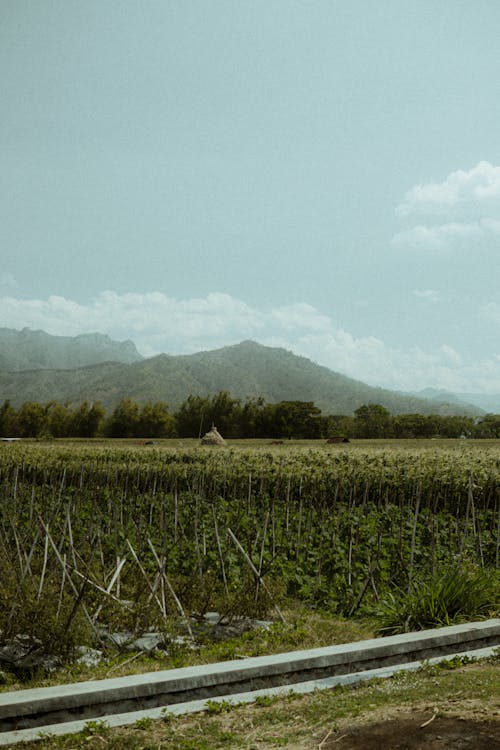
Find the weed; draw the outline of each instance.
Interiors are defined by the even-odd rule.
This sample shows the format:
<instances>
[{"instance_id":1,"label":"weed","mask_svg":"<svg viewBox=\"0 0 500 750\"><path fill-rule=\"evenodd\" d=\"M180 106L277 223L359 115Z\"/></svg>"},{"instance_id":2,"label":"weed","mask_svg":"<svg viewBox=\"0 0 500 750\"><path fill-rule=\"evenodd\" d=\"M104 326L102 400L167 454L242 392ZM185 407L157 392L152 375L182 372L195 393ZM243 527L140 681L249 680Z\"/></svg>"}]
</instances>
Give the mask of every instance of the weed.
<instances>
[{"instance_id":1,"label":"weed","mask_svg":"<svg viewBox=\"0 0 500 750\"><path fill-rule=\"evenodd\" d=\"M140 717L142 718L138 718L135 722L135 728L142 730L147 730L151 728L154 724L154 719L150 717Z\"/></svg>"},{"instance_id":2,"label":"weed","mask_svg":"<svg viewBox=\"0 0 500 750\"><path fill-rule=\"evenodd\" d=\"M224 699L219 700L215 699L208 699L205 703L205 708L206 712L210 715L217 715L223 713L228 712L234 709L238 704Z\"/></svg>"},{"instance_id":3,"label":"weed","mask_svg":"<svg viewBox=\"0 0 500 750\"><path fill-rule=\"evenodd\" d=\"M92 736L95 735L101 735L105 733L110 731L109 725L103 720L90 720L85 723L83 731L84 734Z\"/></svg>"},{"instance_id":4,"label":"weed","mask_svg":"<svg viewBox=\"0 0 500 750\"><path fill-rule=\"evenodd\" d=\"M268 707L272 705L281 699L281 695L260 695L255 698L254 704L258 707Z\"/></svg>"}]
</instances>

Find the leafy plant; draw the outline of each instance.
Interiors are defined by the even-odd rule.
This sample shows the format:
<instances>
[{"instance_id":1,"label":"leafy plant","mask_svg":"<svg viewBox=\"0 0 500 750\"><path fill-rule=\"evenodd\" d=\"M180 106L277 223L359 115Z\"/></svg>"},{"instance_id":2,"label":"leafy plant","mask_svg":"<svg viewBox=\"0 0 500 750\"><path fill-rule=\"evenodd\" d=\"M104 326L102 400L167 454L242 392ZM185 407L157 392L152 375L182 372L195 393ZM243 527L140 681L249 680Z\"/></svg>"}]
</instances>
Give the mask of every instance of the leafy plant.
<instances>
[{"instance_id":1,"label":"leafy plant","mask_svg":"<svg viewBox=\"0 0 500 750\"><path fill-rule=\"evenodd\" d=\"M428 578L415 581L408 591L399 590L394 593L390 592L384 600L380 602L377 613L380 623L380 631L386 635L447 625L459 622L485 618L499 606L499 578L481 570L469 567L456 567L440 572Z\"/></svg>"}]
</instances>

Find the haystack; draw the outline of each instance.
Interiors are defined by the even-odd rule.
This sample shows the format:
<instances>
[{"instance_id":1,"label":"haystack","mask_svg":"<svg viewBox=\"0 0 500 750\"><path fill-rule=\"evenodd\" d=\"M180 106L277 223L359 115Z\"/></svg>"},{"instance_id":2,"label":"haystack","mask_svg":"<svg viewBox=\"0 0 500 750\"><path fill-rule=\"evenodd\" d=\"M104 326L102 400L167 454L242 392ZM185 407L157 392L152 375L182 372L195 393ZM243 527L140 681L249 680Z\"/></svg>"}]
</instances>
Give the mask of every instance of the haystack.
<instances>
[{"instance_id":1,"label":"haystack","mask_svg":"<svg viewBox=\"0 0 500 750\"><path fill-rule=\"evenodd\" d=\"M218 446L222 447L226 445L225 441L215 426L211 426L213 427L201 438L201 444L211 446Z\"/></svg>"}]
</instances>

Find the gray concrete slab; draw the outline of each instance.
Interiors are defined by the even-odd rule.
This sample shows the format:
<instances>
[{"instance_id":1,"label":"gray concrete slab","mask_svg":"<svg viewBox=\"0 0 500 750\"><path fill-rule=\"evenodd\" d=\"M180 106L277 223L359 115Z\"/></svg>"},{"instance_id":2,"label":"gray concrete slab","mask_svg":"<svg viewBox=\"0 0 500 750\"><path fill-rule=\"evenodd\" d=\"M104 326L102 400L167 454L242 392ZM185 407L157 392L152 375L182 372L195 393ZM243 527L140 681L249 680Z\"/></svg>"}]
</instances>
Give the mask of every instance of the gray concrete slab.
<instances>
[{"instance_id":1,"label":"gray concrete slab","mask_svg":"<svg viewBox=\"0 0 500 750\"><path fill-rule=\"evenodd\" d=\"M387 678L401 671L414 671L420 669L425 664L435 664L446 659L455 658L483 659L492 656L498 647L489 647L470 651L458 652L425 660L383 667L354 673L298 683L292 685L268 688L236 694L221 695L213 699L200 699L178 704L104 716L100 720L108 727L130 726L143 719L160 720L168 715L177 716L206 710L208 700L237 704L254 702L259 696L274 697L285 696L291 694L306 694L314 691L355 684L364 681ZM46 736L61 736L84 731L89 720L78 720L67 722L0 733L0 746L38 740Z\"/></svg>"},{"instance_id":2,"label":"gray concrete slab","mask_svg":"<svg viewBox=\"0 0 500 750\"><path fill-rule=\"evenodd\" d=\"M0 732L49 724L64 723L74 718L97 719L104 715L124 713L166 705L216 697L222 694L243 693L340 675L368 671L382 666L419 661L456 652L500 644L500 618L485 621L319 648L137 675L0 694Z\"/></svg>"}]
</instances>

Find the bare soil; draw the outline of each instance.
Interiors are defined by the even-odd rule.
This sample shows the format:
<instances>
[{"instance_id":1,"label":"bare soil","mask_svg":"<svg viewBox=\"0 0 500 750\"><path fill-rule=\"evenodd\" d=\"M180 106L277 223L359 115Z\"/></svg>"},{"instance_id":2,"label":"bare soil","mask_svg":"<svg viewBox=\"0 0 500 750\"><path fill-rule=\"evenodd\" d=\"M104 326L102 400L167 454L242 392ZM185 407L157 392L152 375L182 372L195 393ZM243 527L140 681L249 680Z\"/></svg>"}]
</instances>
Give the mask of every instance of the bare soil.
<instances>
[{"instance_id":1,"label":"bare soil","mask_svg":"<svg viewBox=\"0 0 500 750\"><path fill-rule=\"evenodd\" d=\"M466 718L436 715L428 712L409 712L372 723L345 726L325 737L320 744L321 750L442 750L500 750L500 720L484 718Z\"/></svg>"}]
</instances>

